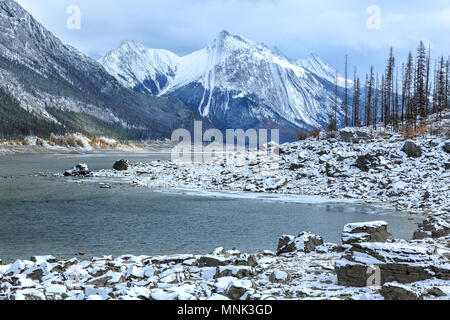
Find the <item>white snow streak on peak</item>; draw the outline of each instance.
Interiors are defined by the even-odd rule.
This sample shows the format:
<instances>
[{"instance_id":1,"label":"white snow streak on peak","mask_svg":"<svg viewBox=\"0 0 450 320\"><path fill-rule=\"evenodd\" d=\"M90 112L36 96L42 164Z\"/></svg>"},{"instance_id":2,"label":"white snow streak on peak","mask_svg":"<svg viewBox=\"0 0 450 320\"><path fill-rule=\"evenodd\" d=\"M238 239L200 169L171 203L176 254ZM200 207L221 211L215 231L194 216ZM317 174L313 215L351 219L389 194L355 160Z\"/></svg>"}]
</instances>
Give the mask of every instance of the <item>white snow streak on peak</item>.
<instances>
[{"instance_id":1,"label":"white snow streak on peak","mask_svg":"<svg viewBox=\"0 0 450 320\"><path fill-rule=\"evenodd\" d=\"M332 82L335 82L336 70L330 66L317 55L318 54L314 54L309 55L306 59L298 60L296 64L320 76Z\"/></svg>"}]
</instances>

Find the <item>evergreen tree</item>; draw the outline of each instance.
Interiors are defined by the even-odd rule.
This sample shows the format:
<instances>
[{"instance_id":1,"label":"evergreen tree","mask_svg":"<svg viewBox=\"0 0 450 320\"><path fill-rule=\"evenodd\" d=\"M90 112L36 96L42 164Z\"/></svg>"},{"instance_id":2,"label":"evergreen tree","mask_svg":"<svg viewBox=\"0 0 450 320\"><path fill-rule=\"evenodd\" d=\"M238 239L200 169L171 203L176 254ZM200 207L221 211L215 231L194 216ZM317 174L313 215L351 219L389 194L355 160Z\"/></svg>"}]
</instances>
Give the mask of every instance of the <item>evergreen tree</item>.
<instances>
[{"instance_id":1,"label":"evergreen tree","mask_svg":"<svg viewBox=\"0 0 450 320\"><path fill-rule=\"evenodd\" d=\"M373 108L372 113L373 111L372 120L373 128L376 129L377 127L378 108L379 101L378 103L379 95L379 79L378 74L377 72L376 78L374 95L374 99Z\"/></svg>"},{"instance_id":2,"label":"evergreen tree","mask_svg":"<svg viewBox=\"0 0 450 320\"><path fill-rule=\"evenodd\" d=\"M345 58L345 89L344 106L345 122L344 127L347 127L348 125L348 55L346 55Z\"/></svg>"},{"instance_id":3,"label":"evergreen tree","mask_svg":"<svg viewBox=\"0 0 450 320\"><path fill-rule=\"evenodd\" d=\"M405 110L405 119L408 125L412 125L415 120L414 115L415 113L413 109L414 108L413 93L414 83L413 85L414 79L414 66L413 57L411 52L409 52L408 59L405 70L404 74L403 95L404 102L403 103Z\"/></svg>"},{"instance_id":4,"label":"evergreen tree","mask_svg":"<svg viewBox=\"0 0 450 320\"><path fill-rule=\"evenodd\" d=\"M372 119L372 109L374 85L374 68L375 67L371 66L370 73L369 77L368 77L366 89L367 91L366 107L365 114L365 120L366 126L370 126Z\"/></svg>"},{"instance_id":5,"label":"evergreen tree","mask_svg":"<svg viewBox=\"0 0 450 320\"><path fill-rule=\"evenodd\" d=\"M385 126L388 126L391 122L391 103L393 103L393 93L394 75L395 59L393 55L393 49L392 46L390 49L390 53L386 70L385 87L385 99L384 112Z\"/></svg>"},{"instance_id":6,"label":"evergreen tree","mask_svg":"<svg viewBox=\"0 0 450 320\"><path fill-rule=\"evenodd\" d=\"M427 94L426 73L427 59L426 50L423 42L421 41L417 50L416 66L415 93L415 99L416 109L415 113L421 116L423 120L426 116Z\"/></svg>"},{"instance_id":7,"label":"evergreen tree","mask_svg":"<svg viewBox=\"0 0 450 320\"><path fill-rule=\"evenodd\" d=\"M361 96L360 80L358 76L357 78L356 71L356 67L355 70L355 79L354 83L355 83L354 87L353 106L353 126L357 127L360 126L359 113L359 108Z\"/></svg>"}]
</instances>

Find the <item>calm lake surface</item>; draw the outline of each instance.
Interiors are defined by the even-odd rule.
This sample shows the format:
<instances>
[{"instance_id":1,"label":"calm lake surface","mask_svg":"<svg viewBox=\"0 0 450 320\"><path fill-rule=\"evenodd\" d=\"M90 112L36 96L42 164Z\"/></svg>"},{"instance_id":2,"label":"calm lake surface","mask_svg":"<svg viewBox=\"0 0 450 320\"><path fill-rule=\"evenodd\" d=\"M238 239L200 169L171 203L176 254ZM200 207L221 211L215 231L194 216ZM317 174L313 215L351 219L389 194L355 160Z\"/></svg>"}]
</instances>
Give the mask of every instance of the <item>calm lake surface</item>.
<instances>
[{"instance_id":1,"label":"calm lake surface","mask_svg":"<svg viewBox=\"0 0 450 320\"><path fill-rule=\"evenodd\" d=\"M193 193L173 192L164 192L143 188L131 188L126 181L115 181L111 189L100 189L98 180L88 179L80 183L73 179L51 176L56 173L61 173L80 162L87 163L91 170L110 168L115 161L123 157L133 162L169 159L169 155L132 155L114 154L72 155L14 155L0 156L0 259L7 263L19 258L29 259L31 255L44 255L51 254L59 258L70 258L79 252L86 252L85 259L93 256L130 254L139 255L160 255L186 253L205 254L220 246L230 249L234 247L244 252L255 252L265 250L276 250L278 238L285 234L296 235L305 230L322 235L327 242L340 243L340 235L344 225L351 222L382 220L389 222L389 231L399 238L411 239L420 217L409 220L410 216L388 208L355 203L298 203L286 201L224 197L219 194L204 196ZM38 176L42 172L47 176Z\"/></svg>"}]
</instances>

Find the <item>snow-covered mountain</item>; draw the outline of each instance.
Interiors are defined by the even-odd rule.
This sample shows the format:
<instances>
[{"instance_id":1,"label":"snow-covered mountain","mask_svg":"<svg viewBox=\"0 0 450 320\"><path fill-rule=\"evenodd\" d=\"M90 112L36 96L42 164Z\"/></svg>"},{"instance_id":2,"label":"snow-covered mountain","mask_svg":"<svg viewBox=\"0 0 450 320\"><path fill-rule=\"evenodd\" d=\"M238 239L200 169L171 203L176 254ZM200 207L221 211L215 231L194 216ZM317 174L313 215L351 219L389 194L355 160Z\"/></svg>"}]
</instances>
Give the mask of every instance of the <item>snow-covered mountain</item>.
<instances>
[{"instance_id":1,"label":"snow-covered mountain","mask_svg":"<svg viewBox=\"0 0 450 320\"><path fill-rule=\"evenodd\" d=\"M211 121L213 125L221 129L232 128L280 128L285 136L292 136L296 128L308 128L326 126L334 99L334 85L335 71L318 57L314 55L301 62L293 63L276 50L272 50L263 44L257 44L243 37L222 31L214 41L205 48L182 57L168 51L151 49L134 42L123 42L119 48L111 51L98 61L125 86L144 93L174 96L179 98L192 108L199 111L201 115ZM341 87L338 93L343 94Z\"/></svg>"},{"instance_id":2,"label":"snow-covered mountain","mask_svg":"<svg viewBox=\"0 0 450 320\"><path fill-rule=\"evenodd\" d=\"M40 24L14 0L0 0L0 135L35 134L47 135L51 132L81 131L93 135L110 135L128 138L169 137L174 129L182 127L193 127L193 119L203 119L199 114L174 97L158 97L141 94L123 86L104 69L102 65L86 56L74 48L64 44ZM165 71L161 63L158 67Z\"/></svg>"},{"instance_id":3,"label":"snow-covered mountain","mask_svg":"<svg viewBox=\"0 0 450 320\"><path fill-rule=\"evenodd\" d=\"M333 83L335 82L336 73L336 69L333 68L326 63L321 57L316 54L312 54L305 59L297 60L295 64L306 69L323 78Z\"/></svg>"},{"instance_id":4,"label":"snow-covered mountain","mask_svg":"<svg viewBox=\"0 0 450 320\"><path fill-rule=\"evenodd\" d=\"M326 126L334 99L334 86L335 70L314 54L305 60L293 63L277 50L272 50L263 44L255 43L241 36L233 35L224 30L205 48L182 57L166 50L151 49L135 42L126 41L118 48L107 53L99 62L123 85L140 92L157 95L167 95L177 97L221 129L232 128L280 128L285 137L293 135L296 128L309 128ZM344 88L339 88L340 95Z\"/></svg>"}]
</instances>

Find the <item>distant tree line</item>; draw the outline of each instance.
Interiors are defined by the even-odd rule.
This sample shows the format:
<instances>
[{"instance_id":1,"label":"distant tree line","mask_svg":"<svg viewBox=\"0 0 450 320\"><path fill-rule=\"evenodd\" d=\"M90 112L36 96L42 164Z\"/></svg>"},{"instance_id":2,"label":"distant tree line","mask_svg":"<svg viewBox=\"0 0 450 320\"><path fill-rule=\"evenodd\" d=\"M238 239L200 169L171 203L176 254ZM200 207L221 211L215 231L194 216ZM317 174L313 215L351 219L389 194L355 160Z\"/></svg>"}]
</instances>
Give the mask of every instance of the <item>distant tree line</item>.
<instances>
[{"instance_id":1,"label":"distant tree line","mask_svg":"<svg viewBox=\"0 0 450 320\"><path fill-rule=\"evenodd\" d=\"M337 115L340 107L344 116L344 126L358 127L363 126L371 126L375 128L381 123L386 127L396 130L403 128L412 128L417 131L418 125L425 123L430 114L437 114L440 120L443 111L450 108L449 84L449 67L450 61L443 56L432 60L430 47L427 49L421 40L414 57L410 51L406 62L399 64L394 55L394 48L390 48L387 64L383 75L375 74L373 65L365 76L364 84L358 75L356 67L354 71L352 104L350 109L349 101L348 72L348 56L345 56L345 88L342 106L338 103L338 77L336 73L336 89L332 112L330 113L328 130L332 131L337 129Z\"/></svg>"}]
</instances>

